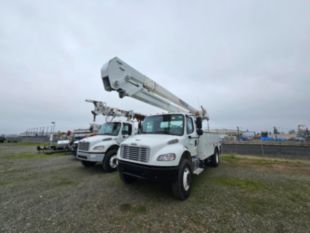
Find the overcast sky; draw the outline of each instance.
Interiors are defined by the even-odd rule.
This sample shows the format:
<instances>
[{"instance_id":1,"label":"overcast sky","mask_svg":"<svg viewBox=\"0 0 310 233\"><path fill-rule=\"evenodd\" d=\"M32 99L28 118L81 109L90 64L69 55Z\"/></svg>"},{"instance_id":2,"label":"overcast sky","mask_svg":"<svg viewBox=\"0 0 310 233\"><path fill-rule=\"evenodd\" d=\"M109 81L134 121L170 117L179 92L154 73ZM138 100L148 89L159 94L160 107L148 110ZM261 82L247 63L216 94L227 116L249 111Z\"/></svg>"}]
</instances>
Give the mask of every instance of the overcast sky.
<instances>
[{"instance_id":1,"label":"overcast sky","mask_svg":"<svg viewBox=\"0 0 310 233\"><path fill-rule=\"evenodd\" d=\"M100 77L100 68L110 59L117 56L195 107L205 106L210 115L210 126L214 128L237 128L255 130L272 130L272 126L277 126L282 130L296 129L298 124L310 125L310 0L248 1L142 1L109 0L87 1L9 1L1 0L0 8L0 133L19 133L31 128L50 125L50 121L55 121L57 130L66 130L88 126L92 119L91 113L93 106L83 101L87 98L102 100L113 106L145 113L155 113L160 111L130 98L119 99L117 93L105 92Z\"/></svg>"}]
</instances>

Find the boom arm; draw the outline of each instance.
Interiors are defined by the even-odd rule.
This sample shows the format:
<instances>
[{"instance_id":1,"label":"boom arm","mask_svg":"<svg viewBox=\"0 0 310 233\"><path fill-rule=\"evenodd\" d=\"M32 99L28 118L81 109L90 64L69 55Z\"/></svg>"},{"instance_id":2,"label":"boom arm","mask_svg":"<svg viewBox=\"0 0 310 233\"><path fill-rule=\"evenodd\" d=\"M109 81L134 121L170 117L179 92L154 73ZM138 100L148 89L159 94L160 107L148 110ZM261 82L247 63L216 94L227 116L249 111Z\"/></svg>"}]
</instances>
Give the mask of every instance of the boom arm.
<instances>
[{"instance_id":1,"label":"boom arm","mask_svg":"<svg viewBox=\"0 0 310 233\"><path fill-rule=\"evenodd\" d=\"M129 111L123 110L116 108L107 106L105 102L99 101L86 99L85 101L91 103L93 103L95 108L94 109L94 110L90 112L92 113L94 117L94 122L95 120L97 115L102 115L106 116L119 117L121 116L126 117L129 119L136 119L139 121L143 120L145 117L144 115L137 113L132 112L134 111Z\"/></svg>"},{"instance_id":2,"label":"boom arm","mask_svg":"<svg viewBox=\"0 0 310 233\"><path fill-rule=\"evenodd\" d=\"M165 110L169 112L186 112L194 114L198 112L202 115L203 118L209 120L209 118L206 111L202 108L202 111L199 111L163 87L144 75L139 72L121 60L119 58L115 57L102 67L101 71L101 75L105 90L110 91L114 90L118 92L120 97L129 96L154 106Z\"/></svg>"}]
</instances>

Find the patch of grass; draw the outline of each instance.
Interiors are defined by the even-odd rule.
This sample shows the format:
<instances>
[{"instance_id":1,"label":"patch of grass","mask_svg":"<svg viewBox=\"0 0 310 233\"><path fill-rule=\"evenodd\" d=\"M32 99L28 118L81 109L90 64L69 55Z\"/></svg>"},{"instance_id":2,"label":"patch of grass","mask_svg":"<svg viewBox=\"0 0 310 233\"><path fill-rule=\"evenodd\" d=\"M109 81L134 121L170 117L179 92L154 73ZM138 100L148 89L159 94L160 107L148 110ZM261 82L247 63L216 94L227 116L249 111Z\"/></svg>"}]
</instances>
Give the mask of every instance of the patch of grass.
<instances>
[{"instance_id":1,"label":"patch of grass","mask_svg":"<svg viewBox=\"0 0 310 233\"><path fill-rule=\"evenodd\" d=\"M119 177L120 176L116 175L118 176L113 175L109 176L108 183L108 185L111 187L115 187L122 184L122 182ZM106 173L105 175L107 175Z\"/></svg>"},{"instance_id":2,"label":"patch of grass","mask_svg":"<svg viewBox=\"0 0 310 233\"><path fill-rule=\"evenodd\" d=\"M236 157L236 154L231 153L229 154L224 154L221 156L221 160L226 161L231 161L239 159L239 158Z\"/></svg>"},{"instance_id":3,"label":"patch of grass","mask_svg":"<svg viewBox=\"0 0 310 233\"><path fill-rule=\"evenodd\" d=\"M147 212L147 210L145 206L139 205L133 208L133 212L137 213L138 214L143 214Z\"/></svg>"},{"instance_id":4,"label":"patch of grass","mask_svg":"<svg viewBox=\"0 0 310 233\"><path fill-rule=\"evenodd\" d=\"M262 159L253 159L253 162L257 165L272 165L278 163L280 163L280 161L271 159L270 160Z\"/></svg>"},{"instance_id":5,"label":"patch of grass","mask_svg":"<svg viewBox=\"0 0 310 233\"><path fill-rule=\"evenodd\" d=\"M266 158L267 157L260 158L255 156L239 155L231 153L232 154L224 154L221 156L221 160L224 161L232 162L249 165L268 166L279 164L297 164L301 163L299 161L287 160L282 159Z\"/></svg>"},{"instance_id":6,"label":"patch of grass","mask_svg":"<svg viewBox=\"0 0 310 233\"><path fill-rule=\"evenodd\" d=\"M264 183L260 181L249 180L236 178L226 177L215 177L210 180L213 184L229 186L236 187L249 190L254 191L262 189L266 186L265 183Z\"/></svg>"},{"instance_id":7,"label":"patch of grass","mask_svg":"<svg viewBox=\"0 0 310 233\"><path fill-rule=\"evenodd\" d=\"M262 215L263 215L269 211L270 211L270 207L271 209L274 205L274 204L271 200L254 198L243 198L245 207L250 211L255 214Z\"/></svg>"},{"instance_id":8,"label":"patch of grass","mask_svg":"<svg viewBox=\"0 0 310 233\"><path fill-rule=\"evenodd\" d=\"M0 177L0 186L11 186L9 187L20 186L18 185L23 184L26 182L31 181L31 182L37 180L38 176L39 177L38 173L35 172L31 173L33 172L28 173L27 169L23 170L27 172L22 172L22 170L18 170L20 169L16 170L5 172L5 174L1 174Z\"/></svg>"},{"instance_id":9,"label":"patch of grass","mask_svg":"<svg viewBox=\"0 0 310 233\"><path fill-rule=\"evenodd\" d=\"M53 185L56 186L67 186L74 185L76 184L75 180L70 179L65 177L53 177Z\"/></svg>"},{"instance_id":10,"label":"patch of grass","mask_svg":"<svg viewBox=\"0 0 310 233\"><path fill-rule=\"evenodd\" d=\"M121 204L119 208L120 208L120 211L125 212L129 212L137 214L145 214L147 211L146 207L141 205L138 205L134 206L128 203L123 203L125 204Z\"/></svg>"},{"instance_id":11,"label":"patch of grass","mask_svg":"<svg viewBox=\"0 0 310 233\"><path fill-rule=\"evenodd\" d=\"M122 204L120 205L120 209L122 212L126 212L131 210L132 206L131 204L125 203L126 204Z\"/></svg>"},{"instance_id":12,"label":"patch of grass","mask_svg":"<svg viewBox=\"0 0 310 233\"><path fill-rule=\"evenodd\" d=\"M291 202L299 204L303 204L308 202L309 200L308 194L307 190L306 192L299 192L294 190L293 192L287 194L288 197L287 197Z\"/></svg>"},{"instance_id":13,"label":"patch of grass","mask_svg":"<svg viewBox=\"0 0 310 233\"><path fill-rule=\"evenodd\" d=\"M10 182L6 180L0 180L0 186L4 186L8 184L10 184Z\"/></svg>"},{"instance_id":14,"label":"patch of grass","mask_svg":"<svg viewBox=\"0 0 310 233\"><path fill-rule=\"evenodd\" d=\"M5 157L8 159L12 160L27 159L25 160L34 159L44 159L58 156L62 156L66 154L64 153L60 152L62 153L45 154L41 153L20 153L7 156Z\"/></svg>"}]
</instances>

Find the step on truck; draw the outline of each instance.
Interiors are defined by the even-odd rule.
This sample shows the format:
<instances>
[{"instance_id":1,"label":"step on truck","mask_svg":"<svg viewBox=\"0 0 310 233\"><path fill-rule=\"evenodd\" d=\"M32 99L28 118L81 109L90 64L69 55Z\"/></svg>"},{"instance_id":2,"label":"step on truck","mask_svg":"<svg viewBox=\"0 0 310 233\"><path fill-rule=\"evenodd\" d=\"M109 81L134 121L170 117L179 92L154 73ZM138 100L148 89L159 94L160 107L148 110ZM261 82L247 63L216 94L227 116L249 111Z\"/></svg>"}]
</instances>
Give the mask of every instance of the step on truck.
<instances>
[{"instance_id":1,"label":"step on truck","mask_svg":"<svg viewBox=\"0 0 310 233\"><path fill-rule=\"evenodd\" d=\"M139 72L118 58L111 59L101 70L101 77L106 91L117 91L120 98L128 96L162 109L168 113L146 116L142 123L139 134L124 140L121 144L117 154L118 164L118 168L121 179L127 184L139 179L144 179L162 181L171 183L173 194L178 198L182 200L186 199L190 194L192 186L192 175L198 175L204 171L207 164L217 168L219 161L219 157L221 150L220 138L218 134L210 132L210 130L203 130L203 121L209 121L209 117L205 109L197 110L175 95L163 87Z\"/></svg>"},{"instance_id":2,"label":"step on truck","mask_svg":"<svg viewBox=\"0 0 310 233\"><path fill-rule=\"evenodd\" d=\"M91 112L94 116L94 122L97 115L101 114L106 116L106 120L107 122L102 125L99 130L95 136L88 137L83 139L79 141L78 145L77 154L76 158L81 161L82 165L86 167L94 166L98 163L102 165L103 170L109 172L117 170L117 151L121 142L128 138L132 136L137 133L136 120L138 119L140 120L144 118L144 116L140 114L135 114L131 111L127 111L109 107L104 103L100 101L88 100L86 102L92 102L95 106L95 110ZM125 117L129 120L125 121L114 120L115 117ZM113 118L108 121L108 117Z\"/></svg>"}]
</instances>

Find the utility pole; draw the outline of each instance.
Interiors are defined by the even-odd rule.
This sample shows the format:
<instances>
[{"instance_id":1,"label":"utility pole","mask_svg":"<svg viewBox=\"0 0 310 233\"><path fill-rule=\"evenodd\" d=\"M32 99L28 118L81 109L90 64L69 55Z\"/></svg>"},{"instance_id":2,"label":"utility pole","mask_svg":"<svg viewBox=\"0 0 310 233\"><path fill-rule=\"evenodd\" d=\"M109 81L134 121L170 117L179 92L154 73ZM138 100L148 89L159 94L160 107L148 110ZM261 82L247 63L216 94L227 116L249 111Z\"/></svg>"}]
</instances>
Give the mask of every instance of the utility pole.
<instances>
[{"instance_id":1,"label":"utility pole","mask_svg":"<svg viewBox=\"0 0 310 233\"><path fill-rule=\"evenodd\" d=\"M240 141L240 130L238 125L237 128L237 140Z\"/></svg>"},{"instance_id":2,"label":"utility pole","mask_svg":"<svg viewBox=\"0 0 310 233\"><path fill-rule=\"evenodd\" d=\"M50 142L50 144L52 144L54 135L55 126L55 122L53 121L50 123L52 124L51 129Z\"/></svg>"}]
</instances>

